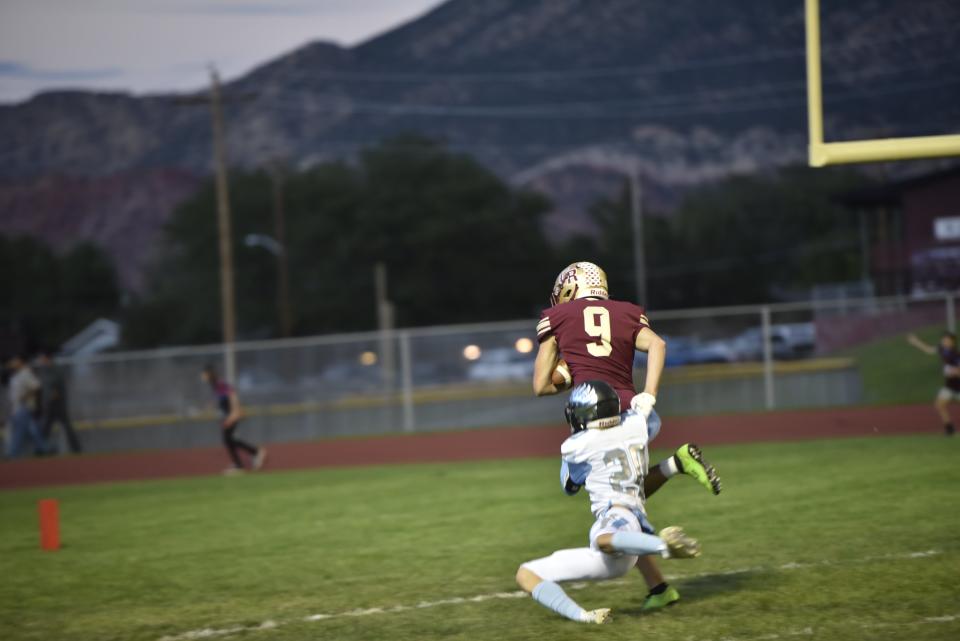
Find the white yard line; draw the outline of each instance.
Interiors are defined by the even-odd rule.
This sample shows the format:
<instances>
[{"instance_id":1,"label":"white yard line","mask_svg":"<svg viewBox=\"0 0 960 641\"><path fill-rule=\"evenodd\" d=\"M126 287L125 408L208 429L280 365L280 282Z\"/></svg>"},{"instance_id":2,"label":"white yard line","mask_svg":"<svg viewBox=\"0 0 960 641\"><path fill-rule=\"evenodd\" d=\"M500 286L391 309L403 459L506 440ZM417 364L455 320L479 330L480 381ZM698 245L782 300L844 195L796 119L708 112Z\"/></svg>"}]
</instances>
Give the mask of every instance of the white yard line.
<instances>
[{"instance_id":1,"label":"white yard line","mask_svg":"<svg viewBox=\"0 0 960 641\"><path fill-rule=\"evenodd\" d=\"M928 617L902 622L870 623L861 624L855 627L864 630L887 628L908 627L921 625L951 623L960 620L960 614L947 615ZM816 632L824 632L811 627L807 627L789 630L785 630L780 632L748 637L733 637L729 636L719 637L714 641L763 641L805 636L811 636ZM713 641L708 638L701 641Z\"/></svg>"},{"instance_id":2,"label":"white yard line","mask_svg":"<svg viewBox=\"0 0 960 641\"><path fill-rule=\"evenodd\" d=\"M267 620L257 625L199 629L162 637L157 641L188 641L228 636L240 633L275 629L283 625L299 622L314 622L337 618L390 614L449 605L458 605L505 599L519 599L527 596L525 592L519 591L489 593L468 597L454 597L432 601L422 601L418 603L360 609L331 613L320 613L282 621ZM791 562L775 566L755 566L719 571L690 574L667 575L668 580L715 577L765 571L784 571L889 560L899 560L931 557L940 554L939 549L891 554L839 561ZM789 637L813 635L813 628L801 629L752 637L722 637L716 641L763 641ZM904 623L863 624L862 629L936 623L948 623L960 619L960 614L924 618ZM580 590L591 584L586 582L578 582L565 585L568 590ZM596 583L595 585L616 585L626 583L625 579Z\"/></svg>"},{"instance_id":3,"label":"white yard line","mask_svg":"<svg viewBox=\"0 0 960 641\"><path fill-rule=\"evenodd\" d=\"M770 633L749 637L733 637L727 636L718 638L716 641L772 641L778 639L808 636L812 636L814 633L812 626L793 630L787 630L777 633ZM712 640L706 639L702 641L710 641Z\"/></svg>"},{"instance_id":4,"label":"white yard line","mask_svg":"<svg viewBox=\"0 0 960 641\"><path fill-rule=\"evenodd\" d=\"M935 556L941 553L938 549L905 553L895 553L844 560L833 561L825 560L810 562L790 562L773 567L763 566L747 567L723 571L708 572L694 574L666 575L666 579L673 580L733 575L754 572L776 570L787 571L792 570L866 563L878 561L915 559Z\"/></svg>"}]
</instances>

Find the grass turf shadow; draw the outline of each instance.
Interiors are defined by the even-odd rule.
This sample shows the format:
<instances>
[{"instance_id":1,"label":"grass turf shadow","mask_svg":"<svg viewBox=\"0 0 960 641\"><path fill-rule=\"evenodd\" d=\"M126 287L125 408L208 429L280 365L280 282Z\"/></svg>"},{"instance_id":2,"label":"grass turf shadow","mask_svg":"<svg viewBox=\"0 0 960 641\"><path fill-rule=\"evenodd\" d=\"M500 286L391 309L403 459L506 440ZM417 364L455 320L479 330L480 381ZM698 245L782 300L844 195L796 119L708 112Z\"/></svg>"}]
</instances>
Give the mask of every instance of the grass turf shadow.
<instances>
[{"instance_id":1,"label":"grass turf shadow","mask_svg":"<svg viewBox=\"0 0 960 641\"><path fill-rule=\"evenodd\" d=\"M680 592L681 598L680 603L696 601L700 602L708 600L714 597L739 591L747 587L762 589L769 588L777 579L772 573L759 569L733 573L694 577L676 580L670 583ZM619 609L623 614L633 616L642 614L642 603L631 607Z\"/></svg>"}]
</instances>

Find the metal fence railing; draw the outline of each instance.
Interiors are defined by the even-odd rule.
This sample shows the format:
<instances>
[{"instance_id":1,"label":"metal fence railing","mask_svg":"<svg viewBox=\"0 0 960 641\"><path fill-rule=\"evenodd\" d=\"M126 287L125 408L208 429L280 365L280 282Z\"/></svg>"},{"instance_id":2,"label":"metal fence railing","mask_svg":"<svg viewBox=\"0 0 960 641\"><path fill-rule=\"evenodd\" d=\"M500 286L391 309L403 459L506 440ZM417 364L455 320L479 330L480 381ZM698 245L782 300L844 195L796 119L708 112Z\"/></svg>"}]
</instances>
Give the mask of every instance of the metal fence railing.
<instances>
[{"instance_id":1,"label":"metal fence railing","mask_svg":"<svg viewBox=\"0 0 960 641\"><path fill-rule=\"evenodd\" d=\"M535 320L474 325L426 328L241 343L235 346L237 373L234 383L247 411L246 434L265 440L293 440L332 436L560 422L561 402L555 398L532 399L530 385L535 350ZM873 401L863 383L864 349L882 360L889 341L908 331L956 326L954 295L935 295L650 312L653 328L668 340L668 366L657 407L664 415L852 405ZM221 345L113 353L61 361L68 374L74 418L83 425L90 450L210 444L219 437L209 426L213 417L210 390L200 383L200 370L206 363L221 364L224 353ZM643 380L643 357L637 357L637 378ZM931 382L936 380L936 368L931 367Z\"/></svg>"}]
</instances>

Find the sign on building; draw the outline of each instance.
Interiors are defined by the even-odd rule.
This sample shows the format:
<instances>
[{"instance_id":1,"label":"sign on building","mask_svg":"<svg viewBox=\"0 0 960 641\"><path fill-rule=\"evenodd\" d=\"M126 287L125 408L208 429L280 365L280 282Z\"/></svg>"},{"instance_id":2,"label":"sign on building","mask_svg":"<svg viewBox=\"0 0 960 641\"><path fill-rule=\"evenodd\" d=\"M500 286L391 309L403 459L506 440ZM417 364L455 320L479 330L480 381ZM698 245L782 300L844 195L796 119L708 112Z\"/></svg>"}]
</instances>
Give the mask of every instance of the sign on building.
<instances>
[{"instance_id":1,"label":"sign on building","mask_svg":"<svg viewBox=\"0 0 960 641\"><path fill-rule=\"evenodd\" d=\"M955 240L960 239L960 216L942 217L934 220L934 235L936 239L941 241L950 240Z\"/></svg>"}]
</instances>

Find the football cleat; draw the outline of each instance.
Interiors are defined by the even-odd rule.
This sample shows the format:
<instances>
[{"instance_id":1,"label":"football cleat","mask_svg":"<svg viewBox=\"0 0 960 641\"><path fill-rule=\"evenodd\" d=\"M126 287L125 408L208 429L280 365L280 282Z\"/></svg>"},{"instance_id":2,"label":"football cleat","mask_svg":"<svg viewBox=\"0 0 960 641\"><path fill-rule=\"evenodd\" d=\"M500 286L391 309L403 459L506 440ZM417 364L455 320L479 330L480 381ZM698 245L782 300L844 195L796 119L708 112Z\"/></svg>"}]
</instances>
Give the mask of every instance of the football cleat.
<instances>
[{"instance_id":1,"label":"football cleat","mask_svg":"<svg viewBox=\"0 0 960 641\"><path fill-rule=\"evenodd\" d=\"M267 449L262 446L258 448L257 453L254 457L252 466L254 470L258 470L262 469L266 461L267 457Z\"/></svg>"},{"instance_id":2,"label":"football cleat","mask_svg":"<svg viewBox=\"0 0 960 641\"><path fill-rule=\"evenodd\" d=\"M667 544L669 555L667 558L693 558L698 557L701 553L701 548L698 540L686 534L682 528L678 526L672 526L664 528L659 534L659 537Z\"/></svg>"},{"instance_id":3,"label":"football cleat","mask_svg":"<svg viewBox=\"0 0 960 641\"><path fill-rule=\"evenodd\" d=\"M604 299L609 299L606 273L600 267L593 263L587 262L579 262L568 265L557 277L550 298L551 306L577 299L592 297Z\"/></svg>"},{"instance_id":4,"label":"football cleat","mask_svg":"<svg viewBox=\"0 0 960 641\"><path fill-rule=\"evenodd\" d=\"M585 612L583 622L597 624L604 624L609 622L612 620L611 611L609 608L601 608Z\"/></svg>"},{"instance_id":5,"label":"football cleat","mask_svg":"<svg viewBox=\"0 0 960 641\"><path fill-rule=\"evenodd\" d=\"M671 586L668 586L665 591L659 594L648 594L641 608L641 612L650 612L668 606L673 605L681 598L677 590Z\"/></svg>"},{"instance_id":6,"label":"football cleat","mask_svg":"<svg viewBox=\"0 0 960 641\"><path fill-rule=\"evenodd\" d=\"M715 468L704 459L701 450L696 444L689 443L683 445L676 451L675 456L681 472L695 479L708 490L717 495L721 492L722 486L720 478Z\"/></svg>"}]
</instances>

